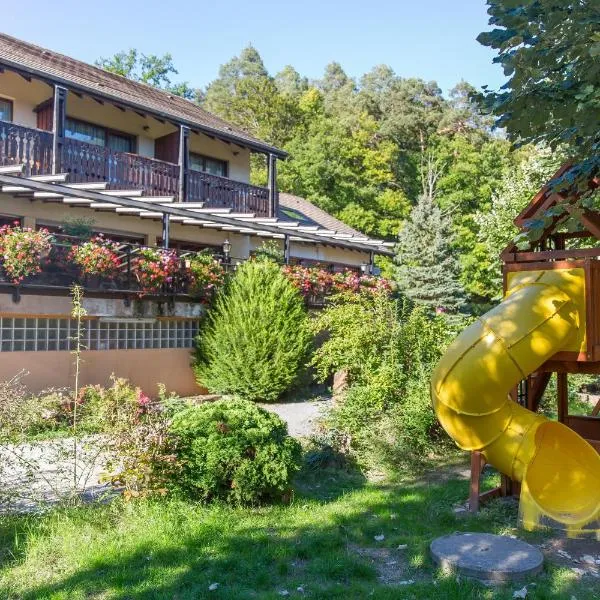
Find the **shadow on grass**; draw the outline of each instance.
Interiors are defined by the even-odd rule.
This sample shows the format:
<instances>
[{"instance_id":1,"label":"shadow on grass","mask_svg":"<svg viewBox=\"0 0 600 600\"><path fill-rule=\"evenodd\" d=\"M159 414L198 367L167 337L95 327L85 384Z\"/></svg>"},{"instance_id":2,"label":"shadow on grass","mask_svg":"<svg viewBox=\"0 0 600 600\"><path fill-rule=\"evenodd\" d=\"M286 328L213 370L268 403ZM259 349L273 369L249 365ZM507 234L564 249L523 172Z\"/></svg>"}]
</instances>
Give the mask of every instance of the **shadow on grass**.
<instances>
[{"instance_id":1,"label":"shadow on grass","mask_svg":"<svg viewBox=\"0 0 600 600\"><path fill-rule=\"evenodd\" d=\"M147 502L83 508L71 514L59 513L39 518L38 528L31 517L22 533L31 537L20 546L19 559L6 567L0 590L2 598L30 600L74 600L93 598L124 600L281 598L281 592L287 590L292 598L426 598L453 599L478 598L512 598L513 588L500 588L492 593L476 583L438 576L428 557L428 545L434 537L456 531L499 531L516 518L509 507L496 504L476 517L456 517L451 507L464 499L468 483L454 480L440 485L370 485L348 473L326 470L303 475L301 490L290 507L269 507L247 510L220 506L206 507L178 501ZM528 598L593 598L598 590L564 579L553 570L538 579ZM368 560L355 549L371 548L370 557L382 548L402 572L400 580L415 582L394 587L382 584L377 563ZM1 542L10 544L11 529L5 525L1 530ZM19 520L14 520L12 532L19 528ZM220 584L213 592L208 589L212 583Z\"/></svg>"}]
</instances>

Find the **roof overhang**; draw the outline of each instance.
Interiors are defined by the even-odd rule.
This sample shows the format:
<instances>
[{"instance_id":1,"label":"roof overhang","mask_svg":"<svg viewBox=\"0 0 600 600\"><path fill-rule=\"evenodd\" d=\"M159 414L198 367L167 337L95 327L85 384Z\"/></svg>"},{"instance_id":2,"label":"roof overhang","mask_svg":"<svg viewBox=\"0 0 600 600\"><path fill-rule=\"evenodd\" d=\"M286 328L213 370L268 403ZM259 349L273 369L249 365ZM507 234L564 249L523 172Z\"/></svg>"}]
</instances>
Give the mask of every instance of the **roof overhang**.
<instances>
[{"instance_id":1,"label":"roof overhang","mask_svg":"<svg viewBox=\"0 0 600 600\"><path fill-rule=\"evenodd\" d=\"M106 90L99 90L90 86L85 86L55 75L50 75L42 70L20 64L5 58L0 58L0 66L20 74L33 77L51 85L58 84L72 91L78 92L93 97L109 101L118 105L148 114L170 122L175 125L182 125L220 139L227 142L231 142L257 152L265 154L272 154L280 158L284 159L288 156L287 152L268 144L255 142L238 136L233 133L229 134L218 129L170 114L166 112L149 108L143 104L131 101L125 101L120 97L112 95Z\"/></svg>"},{"instance_id":2,"label":"roof overhang","mask_svg":"<svg viewBox=\"0 0 600 600\"><path fill-rule=\"evenodd\" d=\"M66 174L48 175L26 178L17 176L23 167L0 167L0 191L34 200L57 202L70 206L78 206L94 210L104 210L141 218L161 219L167 214L171 222L202 227L216 228L235 233L280 239L287 238L291 241L332 246L357 251L392 256L392 243L379 240L345 234L315 226L310 227L279 220L266 218L244 213L234 213L228 209L206 208L197 204L188 207L185 203L177 203L173 197L142 197L137 190L102 190L103 183L77 184L68 184Z\"/></svg>"}]
</instances>

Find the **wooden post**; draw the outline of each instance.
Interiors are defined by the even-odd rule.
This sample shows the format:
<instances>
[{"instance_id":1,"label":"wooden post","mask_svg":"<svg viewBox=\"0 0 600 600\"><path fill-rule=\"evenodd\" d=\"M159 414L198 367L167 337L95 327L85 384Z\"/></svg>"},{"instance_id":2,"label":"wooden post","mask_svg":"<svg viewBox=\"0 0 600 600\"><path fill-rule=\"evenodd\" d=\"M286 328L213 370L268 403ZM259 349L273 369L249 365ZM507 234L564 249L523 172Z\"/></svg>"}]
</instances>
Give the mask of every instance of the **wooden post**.
<instances>
[{"instance_id":1,"label":"wooden post","mask_svg":"<svg viewBox=\"0 0 600 600\"><path fill-rule=\"evenodd\" d=\"M170 218L169 214L163 213L162 218L162 244L163 248L168 249L170 241Z\"/></svg>"},{"instance_id":2,"label":"wooden post","mask_svg":"<svg viewBox=\"0 0 600 600\"><path fill-rule=\"evenodd\" d=\"M479 511L480 503L480 490L482 471L486 464L484 456L478 451L471 452L471 477L469 501L469 511L475 513Z\"/></svg>"},{"instance_id":3,"label":"wooden post","mask_svg":"<svg viewBox=\"0 0 600 600\"><path fill-rule=\"evenodd\" d=\"M52 173L55 174L59 172L61 167L61 158L65 132L67 89L61 86L55 85L54 90L53 121L53 143L52 166Z\"/></svg>"},{"instance_id":4,"label":"wooden post","mask_svg":"<svg viewBox=\"0 0 600 600\"><path fill-rule=\"evenodd\" d=\"M278 203L277 176L277 164L276 166L277 157L273 154L268 154L268 179L269 201L269 217L277 217Z\"/></svg>"},{"instance_id":5,"label":"wooden post","mask_svg":"<svg viewBox=\"0 0 600 600\"><path fill-rule=\"evenodd\" d=\"M557 390L558 412L558 422L564 423L568 414L568 374L564 372L557 372Z\"/></svg>"},{"instance_id":6,"label":"wooden post","mask_svg":"<svg viewBox=\"0 0 600 600\"><path fill-rule=\"evenodd\" d=\"M189 177L189 140L190 130L188 127L181 125L179 135L179 156L178 163L180 168L178 197L180 202L185 202L188 198L188 191L189 187L188 183Z\"/></svg>"},{"instance_id":7,"label":"wooden post","mask_svg":"<svg viewBox=\"0 0 600 600\"><path fill-rule=\"evenodd\" d=\"M288 265L290 261L290 249L291 251L290 245L291 247L290 239L289 235L284 235L284 262L287 266Z\"/></svg>"}]
</instances>

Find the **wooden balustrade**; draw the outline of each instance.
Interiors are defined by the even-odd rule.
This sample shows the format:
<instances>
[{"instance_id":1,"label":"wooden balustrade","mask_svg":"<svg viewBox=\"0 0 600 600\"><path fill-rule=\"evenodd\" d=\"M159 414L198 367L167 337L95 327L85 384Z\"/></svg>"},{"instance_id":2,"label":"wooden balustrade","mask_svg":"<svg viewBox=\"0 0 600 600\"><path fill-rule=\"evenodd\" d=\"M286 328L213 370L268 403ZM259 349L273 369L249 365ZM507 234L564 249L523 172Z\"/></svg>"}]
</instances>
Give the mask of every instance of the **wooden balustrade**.
<instances>
[{"instance_id":1,"label":"wooden balustrade","mask_svg":"<svg viewBox=\"0 0 600 600\"><path fill-rule=\"evenodd\" d=\"M24 176L37 175L51 173L52 165L52 152L53 136L51 132L30 128L4 121L0 121L0 165L25 164Z\"/></svg>"},{"instance_id":2,"label":"wooden balustrade","mask_svg":"<svg viewBox=\"0 0 600 600\"><path fill-rule=\"evenodd\" d=\"M180 169L179 165L130 153L118 152L106 147L94 145L68 138L62 142L58 164L58 172L69 173L69 183L108 182L110 188L127 189L142 189L145 194L151 196L178 196ZM235 212L247 212L262 216L269 216L269 189L198 171L189 170L186 201L204 203L208 208L230 208ZM6 122L0 121L0 165L25 164L25 176L48 174L52 172L52 156L53 136L52 132L30 128Z\"/></svg>"},{"instance_id":3,"label":"wooden balustrade","mask_svg":"<svg viewBox=\"0 0 600 600\"><path fill-rule=\"evenodd\" d=\"M69 173L69 181L73 183L79 182L102 181L108 182L110 187L122 189L142 189L146 195L169 196L175 196L178 192L179 166L174 164L130 153L117 152L109 148L90 144L71 139L66 139L62 147L62 154L60 162L60 171Z\"/></svg>"},{"instance_id":4,"label":"wooden balustrade","mask_svg":"<svg viewBox=\"0 0 600 600\"><path fill-rule=\"evenodd\" d=\"M240 182L203 172L191 170L189 174L188 187L188 201L195 202L204 202L206 207L217 208L230 208L235 212L243 212L254 213L258 216L269 216L269 193L268 189Z\"/></svg>"}]
</instances>

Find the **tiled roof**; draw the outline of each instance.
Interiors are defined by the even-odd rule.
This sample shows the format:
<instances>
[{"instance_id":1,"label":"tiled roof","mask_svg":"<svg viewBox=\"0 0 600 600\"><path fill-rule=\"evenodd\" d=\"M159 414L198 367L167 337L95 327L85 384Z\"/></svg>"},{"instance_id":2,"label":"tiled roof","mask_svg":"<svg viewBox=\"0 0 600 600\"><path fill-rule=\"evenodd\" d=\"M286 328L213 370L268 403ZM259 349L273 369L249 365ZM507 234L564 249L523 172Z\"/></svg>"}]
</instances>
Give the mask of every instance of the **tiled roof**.
<instances>
[{"instance_id":1,"label":"tiled roof","mask_svg":"<svg viewBox=\"0 0 600 600\"><path fill-rule=\"evenodd\" d=\"M229 123L210 113L192 102L145 84L137 82L63 55L0 33L0 65L19 68L33 75L44 76L48 79L102 97L184 123L189 126L248 146L253 149L285 156L284 152L252 136L238 127Z\"/></svg>"},{"instance_id":2,"label":"tiled roof","mask_svg":"<svg viewBox=\"0 0 600 600\"><path fill-rule=\"evenodd\" d=\"M286 213L286 209L297 212L306 217L307 221L338 232L359 236L364 235L331 215L305 199L291 194L280 192L279 197L279 211L278 218L285 220L300 220L297 214Z\"/></svg>"}]
</instances>

